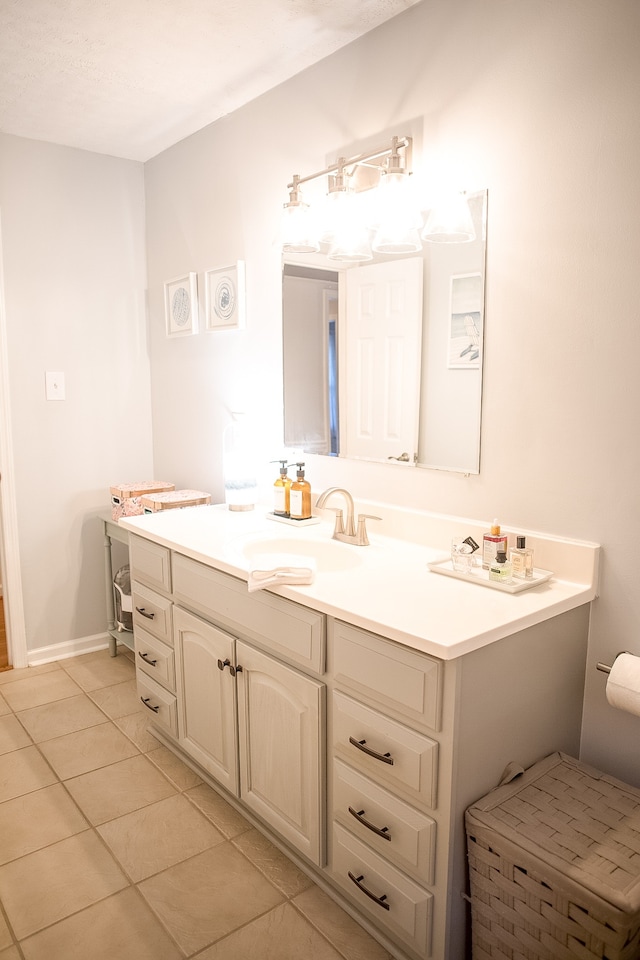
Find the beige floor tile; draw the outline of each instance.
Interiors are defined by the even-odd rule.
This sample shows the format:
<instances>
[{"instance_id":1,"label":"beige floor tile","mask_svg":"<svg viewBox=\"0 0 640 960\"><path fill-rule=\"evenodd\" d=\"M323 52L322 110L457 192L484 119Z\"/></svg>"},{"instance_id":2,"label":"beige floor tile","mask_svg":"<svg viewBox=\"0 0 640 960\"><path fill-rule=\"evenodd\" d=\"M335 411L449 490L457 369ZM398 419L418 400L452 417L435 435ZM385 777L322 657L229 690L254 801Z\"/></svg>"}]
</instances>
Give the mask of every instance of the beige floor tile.
<instances>
[{"instance_id":1,"label":"beige floor tile","mask_svg":"<svg viewBox=\"0 0 640 960\"><path fill-rule=\"evenodd\" d=\"M23 960L16 946L12 946L4 950L0 951L0 960Z\"/></svg>"},{"instance_id":2,"label":"beige floor tile","mask_svg":"<svg viewBox=\"0 0 640 960\"><path fill-rule=\"evenodd\" d=\"M343 960L339 953L289 904L282 904L197 955L193 960L244 960L249 957L264 960L328 960Z\"/></svg>"},{"instance_id":3,"label":"beige floor tile","mask_svg":"<svg viewBox=\"0 0 640 960\"><path fill-rule=\"evenodd\" d=\"M146 806L139 810L102 825L98 831L132 880L137 882L225 841L223 835L187 800L179 794Z\"/></svg>"},{"instance_id":4,"label":"beige floor tile","mask_svg":"<svg viewBox=\"0 0 640 960\"><path fill-rule=\"evenodd\" d=\"M104 714L89 698L86 694L82 693L77 696L25 710L19 712L18 717L35 742L41 742L71 733L100 723L104 723L106 719Z\"/></svg>"},{"instance_id":5,"label":"beige floor tile","mask_svg":"<svg viewBox=\"0 0 640 960\"><path fill-rule=\"evenodd\" d=\"M186 791L185 794L218 829L228 838L233 838L252 829L251 823L219 794L205 783L200 784Z\"/></svg>"},{"instance_id":6,"label":"beige floor tile","mask_svg":"<svg viewBox=\"0 0 640 960\"><path fill-rule=\"evenodd\" d=\"M392 960L388 952L343 910L317 886L313 886L295 898L292 902L324 935L347 960Z\"/></svg>"},{"instance_id":7,"label":"beige floor tile","mask_svg":"<svg viewBox=\"0 0 640 960\"><path fill-rule=\"evenodd\" d=\"M142 755L138 755L70 779L65 782L66 787L78 805L92 824L97 825L132 812L157 801L176 794L176 789L159 770Z\"/></svg>"},{"instance_id":8,"label":"beige floor tile","mask_svg":"<svg viewBox=\"0 0 640 960\"><path fill-rule=\"evenodd\" d=\"M0 754L5 754L29 745L33 742L14 715L0 717Z\"/></svg>"},{"instance_id":9,"label":"beige floor tile","mask_svg":"<svg viewBox=\"0 0 640 960\"><path fill-rule=\"evenodd\" d=\"M2 695L0 693L0 716L4 716L11 713L11 709Z\"/></svg>"},{"instance_id":10,"label":"beige floor tile","mask_svg":"<svg viewBox=\"0 0 640 960\"><path fill-rule=\"evenodd\" d=\"M309 888L313 882L292 861L265 837L254 828L234 839L233 844L289 898L294 896Z\"/></svg>"},{"instance_id":11,"label":"beige floor tile","mask_svg":"<svg viewBox=\"0 0 640 960\"><path fill-rule=\"evenodd\" d=\"M140 883L139 889L188 957L277 905L283 897L228 841Z\"/></svg>"},{"instance_id":12,"label":"beige floor tile","mask_svg":"<svg viewBox=\"0 0 640 960\"><path fill-rule=\"evenodd\" d=\"M131 739L142 752L146 753L159 748L160 744L156 737L149 730L149 712L145 710L144 712L137 712L129 715L116 718L114 721L121 731Z\"/></svg>"},{"instance_id":13,"label":"beige floor tile","mask_svg":"<svg viewBox=\"0 0 640 960\"><path fill-rule=\"evenodd\" d=\"M0 912L0 950L3 950L12 944L13 940L10 931L4 918Z\"/></svg>"},{"instance_id":14,"label":"beige floor tile","mask_svg":"<svg viewBox=\"0 0 640 960\"><path fill-rule=\"evenodd\" d=\"M135 674L135 667L128 658L119 656L111 658L106 650L98 653L66 661L63 665L65 671L82 689L88 692L104 687L130 680Z\"/></svg>"},{"instance_id":15,"label":"beige floor tile","mask_svg":"<svg viewBox=\"0 0 640 960\"><path fill-rule=\"evenodd\" d=\"M27 677L4 686L2 691L5 699L12 709L16 712L47 703L79 695L81 691L76 683L62 670L58 670Z\"/></svg>"},{"instance_id":16,"label":"beige floor tile","mask_svg":"<svg viewBox=\"0 0 640 960\"><path fill-rule=\"evenodd\" d=\"M146 903L134 888L129 888L85 909L26 940L21 944L26 960L180 960L182 955Z\"/></svg>"},{"instance_id":17,"label":"beige floor tile","mask_svg":"<svg viewBox=\"0 0 640 960\"><path fill-rule=\"evenodd\" d=\"M13 862L0 867L0 897L17 938L21 939L98 901L126 886L128 881L92 829L61 841Z\"/></svg>"},{"instance_id":18,"label":"beige floor tile","mask_svg":"<svg viewBox=\"0 0 640 960\"><path fill-rule=\"evenodd\" d=\"M134 744L118 730L111 721L44 742L40 746L42 752L61 779L65 780L130 757L140 754Z\"/></svg>"},{"instance_id":19,"label":"beige floor tile","mask_svg":"<svg viewBox=\"0 0 640 960\"><path fill-rule=\"evenodd\" d=\"M57 783L45 788L0 804L0 864L10 861L87 829L88 823L62 785Z\"/></svg>"},{"instance_id":20,"label":"beige floor tile","mask_svg":"<svg viewBox=\"0 0 640 960\"><path fill-rule=\"evenodd\" d=\"M145 709L139 699L135 679L131 679L124 682L96 689L91 692L91 699L112 719L134 713L138 708Z\"/></svg>"},{"instance_id":21,"label":"beige floor tile","mask_svg":"<svg viewBox=\"0 0 640 960\"><path fill-rule=\"evenodd\" d=\"M42 788L56 782L57 778L35 746L31 746L0 757L0 802L20 796Z\"/></svg>"},{"instance_id":22,"label":"beige floor tile","mask_svg":"<svg viewBox=\"0 0 640 960\"><path fill-rule=\"evenodd\" d=\"M0 672L0 686L4 687L4 685L27 678L31 678L45 673L56 672L60 670L60 666L58 662L49 663L33 667L20 668L7 671Z\"/></svg>"},{"instance_id":23,"label":"beige floor tile","mask_svg":"<svg viewBox=\"0 0 640 960\"><path fill-rule=\"evenodd\" d=\"M185 790L202 783L201 778L175 755L163 746L161 746L152 751L149 751L146 755L176 786L180 790Z\"/></svg>"}]
</instances>

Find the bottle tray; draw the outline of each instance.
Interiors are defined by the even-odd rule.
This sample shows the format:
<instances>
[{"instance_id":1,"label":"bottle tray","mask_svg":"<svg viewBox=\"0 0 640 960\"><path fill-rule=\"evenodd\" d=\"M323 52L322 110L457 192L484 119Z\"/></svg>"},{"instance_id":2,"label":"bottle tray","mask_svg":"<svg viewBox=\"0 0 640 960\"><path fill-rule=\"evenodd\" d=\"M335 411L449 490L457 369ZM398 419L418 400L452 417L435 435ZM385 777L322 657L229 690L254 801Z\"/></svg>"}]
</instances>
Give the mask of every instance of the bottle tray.
<instances>
[{"instance_id":1,"label":"bottle tray","mask_svg":"<svg viewBox=\"0 0 640 960\"><path fill-rule=\"evenodd\" d=\"M454 570L451 559L447 559L429 562L427 566L431 571L464 581L478 584L507 593L515 594L539 585L547 581L554 575L552 571L534 568L532 578L526 579L513 578L510 582L502 582L489 580L489 571L479 566L470 573Z\"/></svg>"}]
</instances>

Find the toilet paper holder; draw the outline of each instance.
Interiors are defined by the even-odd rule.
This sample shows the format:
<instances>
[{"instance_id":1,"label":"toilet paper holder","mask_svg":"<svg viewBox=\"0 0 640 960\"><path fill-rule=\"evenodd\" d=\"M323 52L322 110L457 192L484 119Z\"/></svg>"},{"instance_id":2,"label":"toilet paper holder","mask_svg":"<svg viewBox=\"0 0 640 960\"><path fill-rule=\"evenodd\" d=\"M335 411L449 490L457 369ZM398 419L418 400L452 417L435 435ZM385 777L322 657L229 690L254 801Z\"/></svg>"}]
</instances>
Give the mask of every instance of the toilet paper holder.
<instances>
[{"instance_id":1,"label":"toilet paper holder","mask_svg":"<svg viewBox=\"0 0 640 960\"><path fill-rule=\"evenodd\" d=\"M610 666L599 661L596 665L597 670L606 674L610 674L612 669L613 664ZM614 662L620 656L624 653L630 653L630 651L620 651L614 659Z\"/></svg>"}]
</instances>

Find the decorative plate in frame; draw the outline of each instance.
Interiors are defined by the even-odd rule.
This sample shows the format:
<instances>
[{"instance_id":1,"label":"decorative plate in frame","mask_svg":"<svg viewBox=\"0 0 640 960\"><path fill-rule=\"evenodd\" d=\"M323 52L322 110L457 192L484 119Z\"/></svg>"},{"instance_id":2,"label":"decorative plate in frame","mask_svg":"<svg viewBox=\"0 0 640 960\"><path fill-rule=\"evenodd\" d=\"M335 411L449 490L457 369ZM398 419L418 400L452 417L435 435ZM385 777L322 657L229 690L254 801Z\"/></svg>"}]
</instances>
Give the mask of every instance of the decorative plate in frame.
<instances>
[{"instance_id":1,"label":"decorative plate in frame","mask_svg":"<svg viewBox=\"0 0 640 960\"><path fill-rule=\"evenodd\" d=\"M245 266L244 261L238 260L235 265L205 271L206 316L206 325L208 330L238 329L244 326L245 320Z\"/></svg>"},{"instance_id":2,"label":"decorative plate in frame","mask_svg":"<svg viewBox=\"0 0 640 960\"><path fill-rule=\"evenodd\" d=\"M196 334L198 330L197 273L191 272L184 276L165 283L165 302L166 332L168 337L176 337Z\"/></svg>"}]
</instances>

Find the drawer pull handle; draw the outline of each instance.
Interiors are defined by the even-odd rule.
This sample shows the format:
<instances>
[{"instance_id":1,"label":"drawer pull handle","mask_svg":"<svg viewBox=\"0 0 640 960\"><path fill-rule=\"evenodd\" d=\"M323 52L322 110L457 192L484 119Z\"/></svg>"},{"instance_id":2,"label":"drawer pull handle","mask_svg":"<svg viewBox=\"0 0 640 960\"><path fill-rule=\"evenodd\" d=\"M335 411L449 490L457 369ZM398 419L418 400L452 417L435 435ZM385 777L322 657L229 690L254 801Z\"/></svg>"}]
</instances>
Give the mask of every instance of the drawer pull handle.
<instances>
[{"instance_id":1,"label":"drawer pull handle","mask_svg":"<svg viewBox=\"0 0 640 960\"><path fill-rule=\"evenodd\" d=\"M157 660L151 659L147 653L139 652L138 654L140 658L148 664L155 667L157 664Z\"/></svg>"},{"instance_id":2,"label":"drawer pull handle","mask_svg":"<svg viewBox=\"0 0 640 960\"><path fill-rule=\"evenodd\" d=\"M150 703L150 698L139 697L146 707L156 713L159 713L160 706L155 704L155 706Z\"/></svg>"},{"instance_id":3,"label":"drawer pull handle","mask_svg":"<svg viewBox=\"0 0 640 960\"><path fill-rule=\"evenodd\" d=\"M366 746L366 740L361 740L359 741L352 737L349 737L349 743L355 747L373 758L390 765L394 765L394 761L389 752L383 755Z\"/></svg>"},{"instance_id":4,"label":"drawer pull handle","mask_svg":"<svg viewBox=\"0 0 640 960\"><path fill-rule=\"evenodd\" d=\"M153 612L151 613L147 613L145 609L146 608L141 608L136 606L136 611L142 616L148 619L154 619L155 614Z\"/></svg>"},{"instance_id":5,"label":"drawer pull handle","mask_svg":"<svg viewBox=\"0 0 640 960\"><path fill-rule=\"evenodd\" d=\"M225 667L230 666L230 660L227 658L223 661L220 659L217 660L217 664L218 668L220 671L224 671Z\"/></svg>"},{"instance_id":6,"label":"drawer pull handle","mask_svg":"<svg viewBox=\"0 0 640 960\"><path fill-rule=\"evenodd\" d=\"M350 871L348 871L348 876L365 895L371 899L381 907L386 910L391 909L387 901L386 903L386 893L379 897L378 897L366 888L361 881L364 879L363 875L357 877Z\"/></svg>"},{"instance_id":7,"label":"drawer pull handle","mask_svg":"<svg viewBox=\"0 0 640 960\"><path fill-rule=\"evenodd\" d=\"M364 816L365 810L356 811L353 807L349 806L348 809L349 813L360 823L379 836L386 840L391 841L391 836L388 831L388 827L379 828L367 820Z\"/></svg>"}]
</instances>

